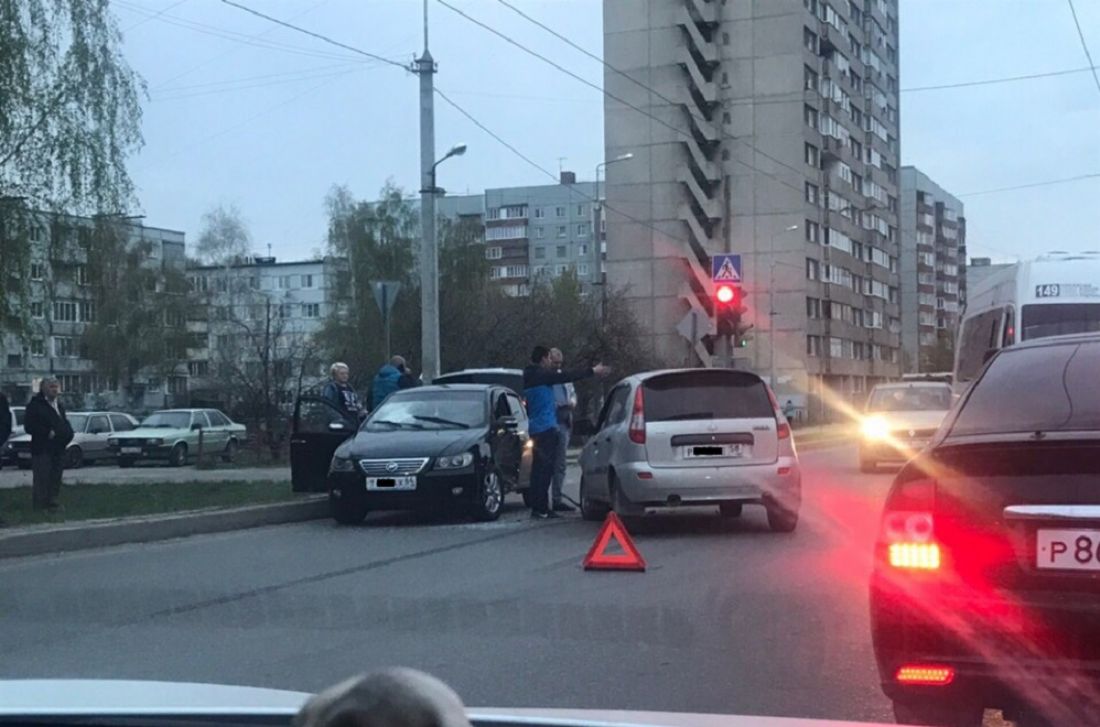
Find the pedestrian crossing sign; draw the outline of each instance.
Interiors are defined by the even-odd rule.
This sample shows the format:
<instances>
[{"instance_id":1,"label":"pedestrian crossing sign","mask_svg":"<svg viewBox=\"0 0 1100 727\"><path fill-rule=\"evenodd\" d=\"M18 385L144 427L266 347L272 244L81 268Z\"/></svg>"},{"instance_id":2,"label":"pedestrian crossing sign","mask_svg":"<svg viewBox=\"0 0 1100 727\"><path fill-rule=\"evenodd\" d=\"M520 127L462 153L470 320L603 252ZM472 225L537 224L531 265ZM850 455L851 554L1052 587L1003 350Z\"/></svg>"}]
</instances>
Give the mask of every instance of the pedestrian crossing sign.
<instances>
[{"instance_id":1,"label":"pedestrian crossing sign","mask_svg":"<svg viewBox=\"0 0 1100 727\"><path fill-rule=\"evenodd\" d=\"M741 267L741 256L738 254L720 254L712 256L712 280L716 283L721 282L738 283L742 282Z\"/></svg>"}]
</instances>

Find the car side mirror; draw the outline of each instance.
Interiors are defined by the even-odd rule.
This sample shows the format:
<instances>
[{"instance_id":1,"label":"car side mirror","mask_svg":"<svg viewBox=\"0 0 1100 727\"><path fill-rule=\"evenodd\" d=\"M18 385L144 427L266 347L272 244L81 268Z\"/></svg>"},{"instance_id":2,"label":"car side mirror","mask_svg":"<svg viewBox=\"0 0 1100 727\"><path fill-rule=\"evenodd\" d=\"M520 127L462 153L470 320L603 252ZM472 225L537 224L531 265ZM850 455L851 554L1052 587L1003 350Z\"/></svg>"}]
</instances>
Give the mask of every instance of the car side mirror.
<instances>
[{"instance_id":1,"label":"car side mirror","mask_svg":"<svg viewBox=\"0 0 1100 727\"><path fill-rule=\"evenodd\" d=\"M519 422L515 417L510 416L506 417L503 417L498 420L498 424L505 430L509 432L516 432L519 428Z\"/></svg>"},{"instance_id":2,"label":"car side mirror","mask_svg":"<svg viewBox=\"0 0 1100 727\"><path fill-rule=\"evenodd\" d=\"M198 431L203 429L203 425L200 423L193 423L191 426L191 430L194 431Z\"/></svg>"},{"instance_id":3,"label":"car side mirror","mask_svg":"<svg viewBox=\"0 0 1100 727\"><path fill-rule=\"evenodd\" d=\"M333 421L328 424L328 430L334 432L343 432L347 430L347 427L345 423L341 421Z\"/></svg>"}]
</instances>

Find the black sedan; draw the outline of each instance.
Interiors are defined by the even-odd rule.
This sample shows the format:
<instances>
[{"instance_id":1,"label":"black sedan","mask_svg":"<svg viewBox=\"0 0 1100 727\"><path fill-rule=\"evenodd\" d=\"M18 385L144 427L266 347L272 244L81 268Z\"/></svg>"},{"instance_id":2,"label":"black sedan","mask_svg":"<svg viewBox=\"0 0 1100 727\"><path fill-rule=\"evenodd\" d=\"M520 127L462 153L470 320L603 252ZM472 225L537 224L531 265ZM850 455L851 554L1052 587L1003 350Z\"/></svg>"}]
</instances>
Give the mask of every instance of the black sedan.
<instances>
[{"instance_id":1,"label":"black sedan","mask_svg":"<svg viewBox=\"0 0 1100 727\"><path fill-rule=\"evenodd\" d=\"M466 513L481 521L499 518L506 492L528 488L531 456L526 413L518 396L510 389L499 386L463 384L419 387L392 393L355 432L336 447L328 463L326 481L334 519L346 525L362 521L370 510L428 509ZM318 414L318 402L300 402L295 426L300 430L309 429L308 421ZM311 458L303 448L308 444L308 432L296 431L298 462L291 464L302 475ZM323 426L324 431L340 433L348 424L335 419ZM292 439L292 458L296 444Z\"/></svg>"},{"instance_id":2,"label":"black sedan","mask_svg":"<svg viewBox=\"0 0 1100 727\"><path fill-rule=\"evenodd\" d=\"M871 618L874 647L884 692L893 700L898 723L934 725L981 725L983 708L1001 708L1014 722L1065 725L1100 724L1100 487L1100 334L1030 340L998 352L943 424L928 447L902 469L887 496L871 582Z\"/></svg>"}]
</instances>

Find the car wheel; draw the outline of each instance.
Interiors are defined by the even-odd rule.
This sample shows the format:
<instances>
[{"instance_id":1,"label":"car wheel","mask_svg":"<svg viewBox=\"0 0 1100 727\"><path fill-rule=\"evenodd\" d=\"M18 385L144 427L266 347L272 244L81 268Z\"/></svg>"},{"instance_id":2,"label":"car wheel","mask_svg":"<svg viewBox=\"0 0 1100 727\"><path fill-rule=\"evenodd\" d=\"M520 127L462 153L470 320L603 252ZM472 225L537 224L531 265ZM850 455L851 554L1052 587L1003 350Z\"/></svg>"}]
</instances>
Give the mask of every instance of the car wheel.
<instances>
[{"instance_id":1,"label":"car wheel","mask_svg":"<svg viewBox=\"0 0 1100 727\"><path fill-rule=\"evenodd\" d=\"M501 514L504 494L500 477L495 468L489 467L481 476L473 509L474 518L480 521L492 521L498 519Z\"/></svg>"},{"instance_id":2,"label":"car wheel","mask_svg":"<svg viewBox=\"0 0 1100 727\"><path fill-rule=\"evenodd\" d=\"M362 497L352 496L338 496L331 490L329 494L330 511L333 518L337 523L344 525L352 525L361 523L366 517L368 510L366 503Z\"/></svg>"},{"instance_id":3,"label":"car wheel","mask_svg":"<svg viewBox=\"0 0 1100 727\"><path fill-rule=\"evenodd\" d=\"M83 454L82 449L78 446L74 446L67 449L65 454L64 469L77 469L81 467L83 463Z\"/></svg>"},{"instance_id":4,"label":"car wheel","mask_svg":"<svg viewBox=\"0 0 1100 727\"><path fill-rule=\"evenodd\" d=\"M743 509L743 504L739 502L728 502L724 503L720 503L719 507L720 513L722 517L733 518L741 516Z\"/></svg>"},{"instance_id":5,"label":"car wheel","mask_svg":"<svg viewBox=\"0 0 1100 727\"><path fill-rule=\"evenodd\" d=\"M238 445L236 439L230 439L227 443L222 455L223 462L232 463L236 456L238 449Z\"/></svg>"},{"instance_id":6,"label":"car wheel","mask_svg":"<svg viewBox=\"0 0 1100 727\"><path fill-rule=\"evenodd\" d=\"M933 700L918 702L893 702L894 720L899 724L924 725L931 727L977 727L983 723L984 711L983 707L954 703L947 704Z\"/></svg>"},{"instance_id":7,"label":"car wheel","mask_svg":"<svg viewBox=\"0 0 1100 727\"><path fill-rule=\"evenodd\" d=\"M134 464L134 460L127 458L119 458L118 463L119 468L131 468Z\"/></svg>"},{"instance_id":8,"label":"car wheel","mask_svg":"<svg viewBox=\"0 0 1100 727\"><path fill-rule=\"evenodd\" d=\"M606 504L600 503L593 500L589 495L587 481L582 474L579 489L580 508L582 519L589 521L601 521L605 519L610 509Z\"/></svg>"},{"instance_id":9,"label":"car wheel","mask_svg":"<svg viewBox=\"0 0 1100 727\"><path fill-rule=\"evenodd\" d=\"M771 530L775 532L786 533L793 532L796 528L798 521L799 515L797 507L793 508L784 505L773 499L769 499L765 501L765 505L768 523Z\"/></svg>"},{"instance_id":10,"label":"car wheel","mask_svg":"<svg viewBox=\"0 0 1100 727\"><path fill-rule=\"evenodd\" d=\"M168 464L173 467L181 467L186 463L187 451L187 446L183 443L178 443L173 446L169 454L168 460Z\"/></svg>"}]
</instances>

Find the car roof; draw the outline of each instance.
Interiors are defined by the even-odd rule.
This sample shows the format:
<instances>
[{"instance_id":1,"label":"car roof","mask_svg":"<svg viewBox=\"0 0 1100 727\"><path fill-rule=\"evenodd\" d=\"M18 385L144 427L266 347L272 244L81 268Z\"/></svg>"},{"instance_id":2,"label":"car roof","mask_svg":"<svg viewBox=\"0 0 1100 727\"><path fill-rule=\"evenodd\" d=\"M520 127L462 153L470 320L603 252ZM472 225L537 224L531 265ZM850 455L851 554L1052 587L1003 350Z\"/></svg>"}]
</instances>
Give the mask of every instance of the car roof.
<instances>
[{"instance_id":1,"label":"car roof","mask_svg":"<svg viewBox=\"0 0 1100 727\"><path fill-rule=\"evenodd\" d=\"M481 374L506 374L519 376L523 376L523 370L514 368L470 368L460 370L452 371L441 374L439 378L454 375Z\"/></svg>"},{"instance_id":2,"label":"car roof","mask_svg":"<svg viewBox=\"0 0 1100 727\"><path fill-rule=\"evenodd\" d=\"M757 374L749 371L733 369L707 368L669 368L635 373L630 376L624 378L624 381L643 382L665 375L691 373L701 373L707 375L713 375L714 372L727 372L736 374L750 376L762 380Z\"/></svg>"},{"instance_id":3,"label":"car roof","mask_svg":"<svg viewBox=\"0 0 1100 727\"><path fill-rule=\"evenodd\" d=\"M1086 343L1100 342L1100 332L1089 332L1037 338L1027 340L1009 347L1005 350L1063 345L1075 345Z\"/></svg>"},{"instance_id":4,"label":"car roof","mask_svg":"<svg viewBox=\"0 0 1100 727\"><path fill-rule=\"evenodd\" d=\"M130 417L131 415L127 413L118 411L98 410L93 411L84 411L68 412L68 414L95 415L120 415Z\"/></svg>"},{"instance_id":5,"label":"car roof","mask_svg":"<svg viewBox=\"0 0 1100 727\"><path fill-rule=\"evenodd\" d=\"M434 384L400 390L394 394L408 394L420 392L470 391L479 391L483 392L492 389L504 389L508 388L495 384L463 383L445 384Z\"/></svg>"}]
</instances>

